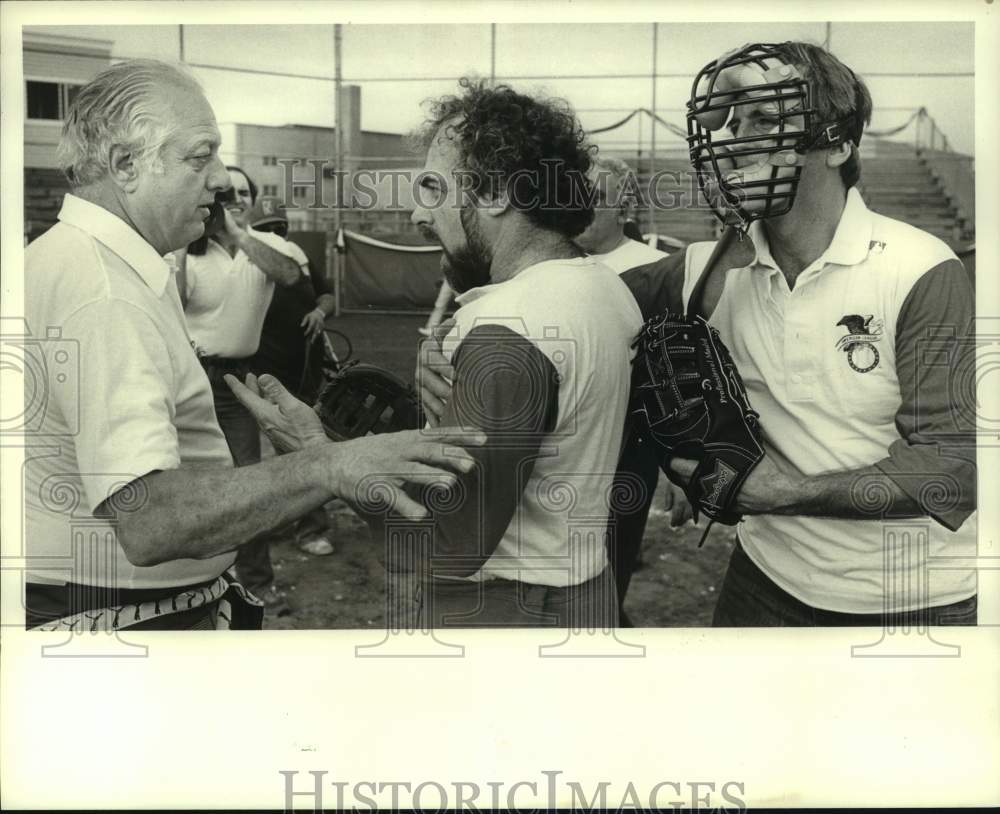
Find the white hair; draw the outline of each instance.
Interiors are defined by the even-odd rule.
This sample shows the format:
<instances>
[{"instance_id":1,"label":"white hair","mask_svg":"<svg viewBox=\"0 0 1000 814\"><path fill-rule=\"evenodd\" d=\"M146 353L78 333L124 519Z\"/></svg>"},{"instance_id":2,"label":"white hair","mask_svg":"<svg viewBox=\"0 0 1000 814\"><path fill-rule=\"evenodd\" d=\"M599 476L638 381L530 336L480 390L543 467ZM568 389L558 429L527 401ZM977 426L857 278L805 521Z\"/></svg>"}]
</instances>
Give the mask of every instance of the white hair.
<instances>
[{"instance_id":1,"label":"white hair","mask_svg":"<svg viewBox=\"0 0 1000 814\"><path fill-rule=\"evenodd\" d=\"M638 179L632 167L623 160L612 156L603 157L599 156L594 159L590 173L597 179L604 175L609 176L615 184L604 186L605 195L612 201L620 204L625 203L636 207L640 202L640 198L638 186Z\"/></svg>"},{"instance_id":2,"label":"white hair","mask_svg":"<svg viewBox=\"0 0 1000 814\"><path fill-rule=\"evenodd\" d=\"M159 162L160 151L175 130L175 124L165 115L161 93L165 86L201 88L198 82L183 66L151 59L132 59L110 66L80 89L66 116L57 153L59 165L73 187L88 185L101 179L110 169L111 148L116 145L125 146L134 153L138 161L158 171L163 169Z\"/></svg>"}]
</instances>

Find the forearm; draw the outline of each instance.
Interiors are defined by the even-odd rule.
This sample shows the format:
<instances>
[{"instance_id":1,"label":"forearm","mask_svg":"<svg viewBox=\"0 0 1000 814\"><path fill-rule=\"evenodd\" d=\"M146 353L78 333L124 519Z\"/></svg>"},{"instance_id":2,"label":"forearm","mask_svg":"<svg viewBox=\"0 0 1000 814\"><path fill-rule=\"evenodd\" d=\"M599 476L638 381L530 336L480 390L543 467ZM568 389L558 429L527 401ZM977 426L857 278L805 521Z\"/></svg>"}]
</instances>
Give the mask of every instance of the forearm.
<instances>
[{"instance_id":1,"label":"forearm","mask_svg":"<svg viewBox=\"0 0 1000 814\"><path fill-rule=\"evenodd\" d=\"M845 519L870 519L889 515L900 518L926 516L927 512L917 501L901 489L891 478L874 466L802 478L783 477L772 479L766 500L746 507L746 514L766 514L829 517Z\"/></svg>"},{"instance_id":2,"label":"forearm","mask_svg":"<svg viewBox=\"0 0 1000 814\"><path fill-rule=\"evenodd\" d=\"M118 530L119 539L130 561L137 565L148 566L183 558L203 559L234 549L240 545L284 526L336 496L338 477L337 457L331 454L336 445L328 444L271 459L255 465L234 469L184 469L155 472L141 479L146 498L139 509L120 514Z\"/></svg>"},{"instance_id":3,"label":"forearm","mask_svg":"<svg viewBox=\"0 0 1000 814\"><path fill-rule=\"evenodd\" d=\"M241 229L236 236L236 244L263 273L280 285L287 286L294 285L300 277L301 271L297 262L293 259L276 250Z\"/></svg>"}]
</instances>

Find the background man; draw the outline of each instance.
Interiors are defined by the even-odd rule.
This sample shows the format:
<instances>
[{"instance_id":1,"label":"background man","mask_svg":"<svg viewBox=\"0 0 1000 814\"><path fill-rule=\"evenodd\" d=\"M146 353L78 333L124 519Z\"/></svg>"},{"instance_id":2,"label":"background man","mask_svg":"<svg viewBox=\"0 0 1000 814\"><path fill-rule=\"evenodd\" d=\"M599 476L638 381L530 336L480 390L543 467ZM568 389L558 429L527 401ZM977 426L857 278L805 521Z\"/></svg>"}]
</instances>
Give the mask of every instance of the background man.
<instances>
[{"instance_id":1,"label":"background man","mask_svg":"<svg viewBox=\"0 0 1000 814\"><path fill-rule=\"evenodd\" d=\"M383 484L399 512L418 517L426 512L398 487L407 481L440 474L438 467L464 468L472 462L466 452L416 431L309 448L299 453L236 470L214 413L211 389L187 333L178 295L163 255L200 237L215 193L229 187L230 177L218 156L220 137L213 112L194 79L182 69L149 59L116 63L81 88L66 116L58 157L74 191L65 198L58 224L29 246L26 253L26 317L33 330L60 329L62 344L40 343L48 366L62 367L68 342L79 351L79 390L52 382L38 436L56 441L30 454L26 469L26 541L30 558L66 558L77 511L108 521L103 546L81 545L72 550L74 566L61 570L29 569L26 576L27 624L69 629L251 627L260 625L259 609L226 574L239 545L282 526L336 496L354 496L358 481L374 471L396 473Z\"/></svg>"},{"instance_id":2,"label":"background man","mask_svg":"<svg viewBox=\"0 0 1000 814\"><path fill-rule=\"evenodd\" d=\"M711 268L701 307L730 349L761 419L767 455L745 483L738 502L746 514L715 611L715 625L851 625L976 623L976 583L972 571L929 570L921 558L891 547L884 525L899 518L925 518L930 556L971 554L975 544L976 469L974 432L959 422L961 404L975 404L972 381L953 383L948 375L975 312L965 269L944 243L925 232L869 211L856 188L861 169L857 146L871 114L872 101L864 83L834 56L817 46L789 41L766 51L730 51L713 87L714 62L701 72L691 107L693 164L709 202L723 220L749 235L749 240L694 244L662 262L623 274L646 315L683 308L705 267ZM694 462L674 460L674 477L689 477ZM893 584L921 587L903 597L891 594Z\"/></svg>"},{"instance_id":3,"label":"background man","mask_svg":"<svg viewBox=\"0 0 1000 814\"><path fill-rule=\"evenodd\" d=\"M288 240L286 246L303 273L293 286L275 286L261 329L259 346L249 365L256 375L271 374L299 398L310 404L314 402L322 382L326 337L323 332L326 318L334 312L335 302L333 295L328 292L322 268L313 273L306 255L295 242ZM325 509L318 509L296 524L295 535L302 550L312 555L330 555L335 548L325 533L328 525ZM256 201L250 216L250 227L257 232L268 232L287 239L289 225L284 205L272 198L262 197Z\"/></svg>"},{"instance_id":4,"label":"background man","mask_svg":"<svg viewBox=\"0 0 1000 814\"><path fill-rule=\"evenodd\" d=\"M250 360L259 348L263 324L276 286L293 287L304 274L290 242L274 234L255 230L249 227L259 188L239 166L226 166L231 184L231 200L226 203L219 229L191 244L178 258L185 285L184 300L187 325L212 388L216 415L237 467L261 461L260 432L254 419L233 395L223 378L229 373L243 379L250 370ZM275 587L268 539L261 538L243 545L237 553L236 568L240 581L268 606L278 603L280 596Z\"/></svg>"},{"instance_id":5,"label":"background man","mask_svg":"<svg viewBox=\"0 0 1000 814\"><path fill-rule=\"evenodd\" d=\"M619 273L666 258L667 254L635 238L638 229L634 221L638 200L638 182L632 169L621 159L597 157L588 175L596 198L594 222L574 241L590 256ZM616 476L615 494L633 496L613 506L608 536L610 561L615 579L619 608L619 623L623 628L633 626L624 606L631 577L641 558L642 542L649 511L659 478L658 457L629 422L625 431L625 442Z\"/></svg>"}]
</instances>

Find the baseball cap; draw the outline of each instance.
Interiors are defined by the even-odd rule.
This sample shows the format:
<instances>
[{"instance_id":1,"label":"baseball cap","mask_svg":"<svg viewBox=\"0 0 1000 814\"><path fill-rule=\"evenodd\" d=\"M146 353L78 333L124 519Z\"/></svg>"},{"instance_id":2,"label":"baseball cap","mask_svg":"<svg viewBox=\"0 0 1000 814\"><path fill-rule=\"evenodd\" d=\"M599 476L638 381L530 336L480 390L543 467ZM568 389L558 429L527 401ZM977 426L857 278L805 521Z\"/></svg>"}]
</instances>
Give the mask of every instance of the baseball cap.
<instances>
[{"instance_id":1,"label":"baseball cap","mask_svg":"<svg viewBox=\"0 0 1000 814\"><path fill-rule=\"evenodd\" d=\"M251 227L255 228L264 225L278 223L288 223L284 204L278 199L273 197L260 197L252 209L248 221Z\"/></svg>"}]
</instances>

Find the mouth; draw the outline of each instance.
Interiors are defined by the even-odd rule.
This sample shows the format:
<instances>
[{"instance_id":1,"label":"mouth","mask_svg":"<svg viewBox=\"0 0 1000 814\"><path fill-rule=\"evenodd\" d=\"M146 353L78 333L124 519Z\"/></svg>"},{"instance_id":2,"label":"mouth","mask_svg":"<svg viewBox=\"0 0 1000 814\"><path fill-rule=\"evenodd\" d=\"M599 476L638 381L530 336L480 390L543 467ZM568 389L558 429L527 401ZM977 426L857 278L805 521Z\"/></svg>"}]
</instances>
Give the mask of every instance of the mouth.
<instances>
[{"instance_id":1,"label":"mouth","mask_svg":"<svg viewBox=\"0 0 1000 814\"><path fill-rule=\"evenodd\" d=\"M440 241L436 233L429 229L425 227L421 227L419 230L424 239L432 243L439 243Z\"/></svg>"}]
</instances>

